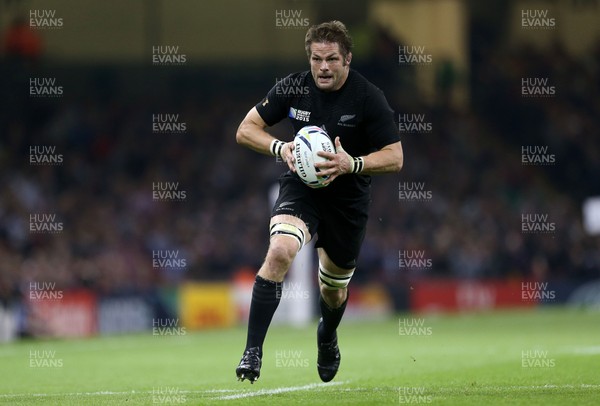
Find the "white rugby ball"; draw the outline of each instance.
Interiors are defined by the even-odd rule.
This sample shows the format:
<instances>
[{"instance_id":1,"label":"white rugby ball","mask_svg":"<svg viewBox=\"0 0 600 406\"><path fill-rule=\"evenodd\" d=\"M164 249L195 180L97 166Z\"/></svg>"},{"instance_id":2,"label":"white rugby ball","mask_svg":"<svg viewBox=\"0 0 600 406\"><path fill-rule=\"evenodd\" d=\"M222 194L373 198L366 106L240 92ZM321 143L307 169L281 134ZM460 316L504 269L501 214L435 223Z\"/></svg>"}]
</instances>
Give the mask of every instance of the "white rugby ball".
<instances>
[{"instance_id":1,"label":"white rugby ball","mask_svg":"<svg viewBox=\"0 0 600 406\"><path fill-rule=\"evenodd\" d=\"M297 174L304 183L310 187L315 188L324 187L323 183L329 176L323 177L319 176L319 169L314 166L317 163L327 161L327 159L316 154L320 151L323 151L335 153L335 147L332 141L326 132L318 126L306 126L299 130L294 139L294 154L295 160L294 164Z\"/></svg>"}]
</instances>

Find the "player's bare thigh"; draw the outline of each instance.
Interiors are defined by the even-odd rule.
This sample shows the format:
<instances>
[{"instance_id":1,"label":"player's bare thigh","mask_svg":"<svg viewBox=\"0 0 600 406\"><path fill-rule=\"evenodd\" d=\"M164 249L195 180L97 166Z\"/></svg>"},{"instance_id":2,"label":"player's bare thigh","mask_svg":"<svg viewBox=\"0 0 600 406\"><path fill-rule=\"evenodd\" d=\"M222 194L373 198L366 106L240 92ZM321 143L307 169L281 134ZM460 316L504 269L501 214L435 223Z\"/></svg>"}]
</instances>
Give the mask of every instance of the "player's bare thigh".
<instances>
[{"instance_id":1,"label":"player's bare thigh","mask_svg":"<svg viewBox=\"0 0 600 406\"><path fill-rule=\"evenodd\" d=\"M265 279L277 282L283 281L285 275L288 271L291 264L300 248L301 248L298 239L289 235L281 234L275 234L271 236L268 251L263 265L257 274ZM283 224L295 226L304 233L304 243L308 242L311 238L306 225L302 220L294 216L288 215L276 215L271 219L270 227L276 224Z\"/></svg>"}]
</instances>

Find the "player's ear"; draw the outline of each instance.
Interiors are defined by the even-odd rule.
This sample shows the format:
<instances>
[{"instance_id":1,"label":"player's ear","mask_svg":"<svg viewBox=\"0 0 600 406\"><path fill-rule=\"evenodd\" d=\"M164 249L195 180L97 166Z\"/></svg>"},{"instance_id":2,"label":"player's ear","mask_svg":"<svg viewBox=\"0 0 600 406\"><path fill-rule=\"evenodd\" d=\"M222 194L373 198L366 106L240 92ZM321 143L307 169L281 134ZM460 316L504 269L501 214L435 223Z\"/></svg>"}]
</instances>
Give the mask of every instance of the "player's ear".
<instances>
[{"instance_id":1,"label":"player's ear","mask_svg":"<svg viewBox=\"0 0 600 406\"><path fill-rule=\"evenodd\" d=\"M346 54L345 62L348 66L349 65L351 61L352 57L352 53L350 52L348 52L347 56Z\"/></svg>"}]
</instances>

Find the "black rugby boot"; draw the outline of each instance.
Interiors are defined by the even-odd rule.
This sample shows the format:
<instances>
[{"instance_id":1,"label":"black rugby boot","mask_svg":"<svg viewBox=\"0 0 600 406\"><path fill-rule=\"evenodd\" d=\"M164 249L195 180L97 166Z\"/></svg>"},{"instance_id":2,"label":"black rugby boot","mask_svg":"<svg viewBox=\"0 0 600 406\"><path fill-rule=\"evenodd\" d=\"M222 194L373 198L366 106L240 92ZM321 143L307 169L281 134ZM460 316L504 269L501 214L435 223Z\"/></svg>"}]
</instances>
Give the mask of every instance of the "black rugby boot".
<instances>
[{"instance_id":1,"label":"black rugby boot","mask_svg":"<svg viewBox=\"0 0 600 406\"><path fill-rule=\"evenodd\" d=\"M239 381L243 381L246 379L248 379L252 385L260 376L260 370L262 363L262 355L258 347L253 347L246 350L243 355L241 360L236 370L236 374Z\"/></svg>"}]
</instances>

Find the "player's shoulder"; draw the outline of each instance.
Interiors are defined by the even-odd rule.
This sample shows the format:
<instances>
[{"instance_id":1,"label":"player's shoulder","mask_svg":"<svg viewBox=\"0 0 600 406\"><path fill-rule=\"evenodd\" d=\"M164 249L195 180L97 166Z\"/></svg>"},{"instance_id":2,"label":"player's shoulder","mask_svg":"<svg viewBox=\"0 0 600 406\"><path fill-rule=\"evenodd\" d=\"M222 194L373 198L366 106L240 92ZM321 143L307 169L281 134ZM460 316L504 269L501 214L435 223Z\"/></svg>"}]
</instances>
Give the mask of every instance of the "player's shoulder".
<instances>
[{"instance_id":1,"label":"player's shoulder","mask_svg":"<svg viewBox=\"0 0 600 406\"><path fill-rule=\"evenodd\" d=\"M358 90L359 93L366 97L383 94L383 92L375 85L366 78L359 72L351 68L349 78L354 87Z\"/></svg>"},{"instance_id":2,"label":"player's shoulder","mask_svg":"<svg viewBox=\"0 0 600 406\"><path fill-rule=\"evenodd\" d=\"M353 73L352 77L352 81L356 83L357 93L358 93L356 99L361 101L363 108L368 111L378 114L382 111L391 111L387 98L382 90L367 79L357 71L352 70Z\"/></svg>"}]
</instances>

